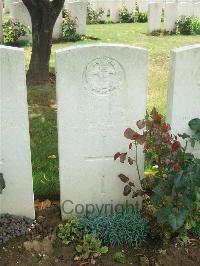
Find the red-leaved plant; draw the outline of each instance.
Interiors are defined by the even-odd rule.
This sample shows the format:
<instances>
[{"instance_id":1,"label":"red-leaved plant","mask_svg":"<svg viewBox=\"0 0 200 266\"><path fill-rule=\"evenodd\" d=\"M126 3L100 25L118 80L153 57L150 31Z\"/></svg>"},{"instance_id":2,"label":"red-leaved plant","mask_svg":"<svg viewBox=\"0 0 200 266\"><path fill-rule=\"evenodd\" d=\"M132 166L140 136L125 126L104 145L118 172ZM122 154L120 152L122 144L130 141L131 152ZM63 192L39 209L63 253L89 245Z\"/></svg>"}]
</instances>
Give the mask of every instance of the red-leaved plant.
<instances>
[{"instance_id":1,"label":"red-leaved plant","mask_svg":"<svg viewBox=\"0 0 200 266\"><path fill-rule=\"evenodd\" d=\"M130 128L127 128L124 133L125 138L131 141L129 145L129 150L135 151L135 158L129 157L127 152L117 152L114 157L115 160L119 159L121 163L128 162L130 166L135 163L138 171L138 175L142 189L136 190L133 181L128 177L123 174L119 174L120 180L125 184L123 193L126 197L131 194L133 198L141 195L145 200L150 199L149 203L153 205L155 209L155 215L159 223L165 225L173 232L177 232L182 233L194 226L194 221L196 218L200 208L199 200L200 196L200 160L194 158L193 154L187 152L187 146L188 140L186 140L186 145L182 146L179 140L187 135L172 135L170 125L165 122L164 117L153 108L152 113L147 113L146 118L138 121L137 123L138 132ZM152 166L157 166L155 175L141 179L141 175L139 170L137 158L138 156L138 145L143 145L143 151L145 154L146 161Z\"/></svg>"}]
</instances>

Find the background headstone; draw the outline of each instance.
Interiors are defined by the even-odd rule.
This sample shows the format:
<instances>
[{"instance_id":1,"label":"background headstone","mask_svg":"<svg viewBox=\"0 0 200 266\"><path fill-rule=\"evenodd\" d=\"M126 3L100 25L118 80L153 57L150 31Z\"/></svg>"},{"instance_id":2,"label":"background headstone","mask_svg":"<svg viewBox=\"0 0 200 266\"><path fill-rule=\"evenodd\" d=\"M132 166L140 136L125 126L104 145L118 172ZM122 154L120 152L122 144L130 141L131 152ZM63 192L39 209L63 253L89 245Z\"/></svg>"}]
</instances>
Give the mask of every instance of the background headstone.
<instances>
[{"instance_id":1,"label":"background headstone","mask_svg":"<svg viewBox=\"0 0 200 266\"><path fill-rule=\"evenodd\" d=\"M162 3L150 3L148 6L148 33L152 33L152 32L161 30L161 23L162 7Z\"/></svg>"},{"instance_id":2,"label":"background headstone","mask_svg":"<svg viewBox=\"0 0 200 266\"><path fill-rule=\"evenodd\" d=\"M194 3L194 14L192 14L196 17L199 17L200 19L200 2L198 3Z\"/></svg>"},{"instance_id":3,"label":"background headstone","mask_svg":"<svg viewBox=\"0 0 200 266\"><path fill-rule=\"evenodd\" d=\"M172 128L172 132L176 134L191 133L188 124L189 120L196 118L200 118L200 45L198 44L173 50L171 54L170 77L170 81L168 97L168 108L167 119L170 124ZM194 153L200 157L200 145L195 148Z\"/></svg>"},{"instance_id":4,"label":"background headstone","mask_svg":"<svg viewBox=\"0 0 200 266\"><path fill-rule=\"evenodd\" d=\"M31 162L30 145L29 132L28 113L26 89L26 80L24 64L24 54L22 49L5 47L6 46L0 46L0 123L0 172L3 174L6 185L6 187L0 197L1 204L0 209L0 213L8 213L16 215L20 215L34 218L34 204L33 197L32 174Z\"/></svg>"},{"instance_id":5,"label":"background headstone","mask_svg":"<svg viewBox=\"0 0 200 266\"><path fill-rule=\"evenodd\" d=\"M178 5L178 14L179 18L181 16L192 16L193 14L193 3L191 2L179 2Z\"/></svg>"},{"instance_id":6,"label":"background headstone","mask_svg":"<svg viewBox=\"0 0 200 266\"><path fill-rule=\"evenodd\" d=\"M79 1L75 2L65 2L65 8L70 11L72 18L76 18L77 20L77 33L82 35L86 34L86 27L87 9L87 3L84 1Z\"/></svg>"},{"instance_id":7,"label":"background headstone","mask_svg":"<svg viewBox=\"0 0 200 266\"><path fill-rule=\"evenodd\" d=\"M164 16L164 27L165 31L169 32L173 32L174 31L176 27L177 15L177 4L175 3L166 3L165 7Z\"/></svg>"},{"instance_id":8,"label":"background headstone","mask_svg":"<svg viewBox=\"0 0 200 266\"><path fill-rule=\"evenodd\" d=\"M67 205L74 208L76 204L107 204L125 202L125 199L122 193L123 189L123 185L117 176L121 173L126 174L134 179L136 187L140 186L137 176L136 168L114 161L113 156L118 151L126 151L129 143L123 136L124 130L128 127L134 127L137 120L145 117L146 103L147 75L147 50L130 46L98 44L96 45L88 45L62 49L56 53L57 90L58 110L59 152L60 167L61 205L67 200L71 200L74 205ZM142 174L144 170L144 155L142 149L139 148L138 157L139 166ZM68 215L62 211L63 219Z\"/></svg>"}]
</instances>

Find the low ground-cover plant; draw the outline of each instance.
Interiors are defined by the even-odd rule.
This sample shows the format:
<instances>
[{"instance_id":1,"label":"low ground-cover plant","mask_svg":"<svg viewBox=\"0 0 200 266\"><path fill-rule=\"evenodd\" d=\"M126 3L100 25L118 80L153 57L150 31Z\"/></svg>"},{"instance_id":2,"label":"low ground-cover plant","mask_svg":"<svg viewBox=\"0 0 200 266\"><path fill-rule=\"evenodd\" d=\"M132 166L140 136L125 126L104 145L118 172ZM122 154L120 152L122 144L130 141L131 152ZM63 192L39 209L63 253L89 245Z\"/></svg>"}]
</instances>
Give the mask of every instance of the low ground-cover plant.
<instances>
[{"instance_id":1,"label":"low ground-cover plant","mask_svg":"<svg viewBox=\"0 0 200 266\"><path fill-rule=\"evenodd\" d=\"M26 235L31 226L33 222L33 220L25 217L20 217L12 215L6 214L1 214L0 217L0 245L5 243L13 238Z\"/></svg>"},{"instance_id":2,"label":"low ground-cover plant","mask_svg":"<svg viewBox=\"0 0 200 266\"><path fill-rule=\"evenodd\" d=\"M146 240L147 230L147 221L142 217L141 213L137 210L129 211L127 211L110 214L102 214L94 213L83 216L80 220L80 224L86 234L95 234L102 242L102 243L107 245L112 246L127 244L136 245L142 243Z\"/></svg>"},{"instance_id":3,"label":"low ground-cover plant","mask_svg":"<svg viewBox=\"0 0 200 266\"><path fill-rule=\"evenodd\" d=\"M125 197L131 194L133 198L141 196L145 199L149 199L147 206L151 208L152 213L156 218L158 223L162 225L167 233L171 235L178 234L180 238L184 238L187 234L188 230L195 226L195 222L197 219L197 215L200 211L200 160L195 158L193 154L187 152L188 141L192 141L193 145L196 139L185 134L181 135L172 135L170 125L166 123L163 117L154 108L151 113L147 113L146 118L137 122L137 128L142 131L138 133L130 128L126 129L124 136L132 142L129 145L129 150L136 153L134 157L130 157L127 152L123 153L118 152L113 159L119 159L123 163L127 160L130 165L136 164L142 189L136 190L133 183L129 178L122 174L119 175L120 180L125 183L124 192ZM146 158L149 164L158 166L157 171L154 177L141 179L141 174L139 171L137 163L137 149L138 145L143 145ZM189 123L191 129L196 129L195 135L200 132L199 120L197 119ZM182 145L180 141L181 138L186 140L186 144Z\"/></svg>"},{"instance_id":4,"label":"low ground-cover plant","mask_svg":"<svg viewBox=\"0 0 200 266\"><path fill-rule=\"evenodd\" d=\"M117 252L113 254L113 257L114 261L119 262L117 263L122 263L122 264L126 263L127 260L125 254L122 252Z\"/></svg>"},{"instance_id":5,"label":"low ground-cover plant","mask_svg":"<svg viewBox=\"0 0 200 266\"><path fill-rule=\"evenodd\" d=\"M18 46L19 44L19 38L27 36L31 32L28 26L20 22L15 22L11 19L10 19L2 24L3 28L4 43L5 45Z\"/></svg>"},{"instance_id":6,"label":"low ground-cover plant","mask_svg":"<svg viewBox=\"0 0 200 266\"><path fill-rule=\"evenodd\" d=\"M59 237L62 241L62 243L67 245L71 242L75 240L80 239L82 237L82 233L79 221L80 220L76 217L71 217L66 224L60 224L58 227L58 239Z\"/></svg>"},{"instance_id":7,"label":"low ground-cover plant","mask_svg":"<svg viewBox=\"0 0 200 266\"><path fill-rule=\"evenodd\" d=\"M81 225L80 220L79 218L75 216L76 217L71 217L65 224L61 224L58 226L58 230L57 234L58 238L62 241L63 244L67 245L73 242L75 246L76 255L73 260L81 260L79 261L91 259L92 260L100 256L108 252L108 248L106 246L102 246L100 241L98 237L94 234L86 234L83 229Z\"/></svg>"},{"instance_id":8,"label":"low ground-cover plant","mask_svg":"<svg viewBox=\"0 0 200 266\"><path fill-rule=\"evenodd\" d=\"M99 8L100 9L93 9L89 3L87 6L87 24L97 24L101 22L102 21L102 17L104 13L103 9Z\"/></svg>"},{"instance_id":9,"label":"low ground-cover plant","mask_svg":"<svg viewBox=\"0 0 200 266\"><path fill-rule=\"evenodd\" d=\"M72 18L70 12L69 12L66 10L64 10L63 12L64 16L63 14L62 31L62 38L64 41L73 42L81 40L81 36L77 33L77 20Z\"/></svg>"},{"instance_id":10,"label":"low ground-cover plant","mask_svg":"<svg viewBox=\"0 0 200 266\"><path fill-rule=\"evenodd\" d=\"M176 25L177 29L177 33L185 35L200 34L200 19L196 17L188 16L182 16L181 18L177 20Z\"/></svg>"},{"instance_id":11,"label":"low ground-cover plant","mask_svg":"<svg viewBox=\"0 0 200 266\"><path fill-rule=\"evenodd\" d=\"M104 246L101 245L101 241L94 235L90 234L86 234L85 236L84 234L82 241L76 247L76 251L78 254L75 258L75 260L85 260L91 258L93 259L98 257L102 255L102 254L106 254L108 251L108 247Z\"/></svg>"}]
</instances>

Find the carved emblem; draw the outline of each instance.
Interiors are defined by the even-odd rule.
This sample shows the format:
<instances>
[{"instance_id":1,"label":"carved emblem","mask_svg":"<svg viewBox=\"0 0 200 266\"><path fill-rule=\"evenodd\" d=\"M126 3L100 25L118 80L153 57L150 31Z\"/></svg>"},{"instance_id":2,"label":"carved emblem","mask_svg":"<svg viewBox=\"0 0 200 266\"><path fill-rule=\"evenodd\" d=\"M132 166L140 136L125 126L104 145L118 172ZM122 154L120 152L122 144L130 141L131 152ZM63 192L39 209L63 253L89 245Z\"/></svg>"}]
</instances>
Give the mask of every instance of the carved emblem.
<instances>
[{"instance_id":1,"label":"carved emblem","mask_svg":"<svg viewBox=\"0 0 200 266\"><path fill-rule=\"evenodd\" d=\"M89 63L86 67L84 71L83 77L84 81L84 87L91 92L97 95L107 95L111 93L116 90L120 89L124 86L125 78L125 74L123 69L119 62L112 58L106 57L102 57L94 60Z\"/></svg>"}]
</instances>

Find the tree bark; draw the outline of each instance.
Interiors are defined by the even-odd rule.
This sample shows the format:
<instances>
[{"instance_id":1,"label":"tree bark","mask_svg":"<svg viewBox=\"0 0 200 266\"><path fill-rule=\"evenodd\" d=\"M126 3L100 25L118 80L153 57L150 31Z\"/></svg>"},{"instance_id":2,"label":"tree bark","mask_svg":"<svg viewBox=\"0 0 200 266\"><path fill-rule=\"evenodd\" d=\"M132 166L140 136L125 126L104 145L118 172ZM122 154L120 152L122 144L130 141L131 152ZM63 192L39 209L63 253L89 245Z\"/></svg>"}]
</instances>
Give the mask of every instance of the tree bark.
<instances>
[{"instance_id":1,"label":"tree bark","mask_svg":"<svg viewBox=\"0 0 200 266\"><path fill-rule=\"evenodd\" d=\"M64 4L64 0L52 0L54 1L46 0L23 0L23 1L27 8L30 14L32 23L32 51L30 63L29 68L27 75L27 81L33 83L42 83L48 81L49 77L49 63L51 51L52 43L52 35L54 26L57 19L61 11Z\"/></svg>"}]
</instances>

